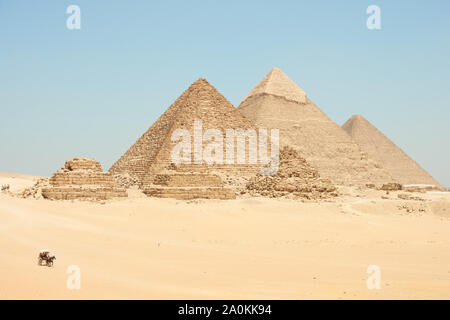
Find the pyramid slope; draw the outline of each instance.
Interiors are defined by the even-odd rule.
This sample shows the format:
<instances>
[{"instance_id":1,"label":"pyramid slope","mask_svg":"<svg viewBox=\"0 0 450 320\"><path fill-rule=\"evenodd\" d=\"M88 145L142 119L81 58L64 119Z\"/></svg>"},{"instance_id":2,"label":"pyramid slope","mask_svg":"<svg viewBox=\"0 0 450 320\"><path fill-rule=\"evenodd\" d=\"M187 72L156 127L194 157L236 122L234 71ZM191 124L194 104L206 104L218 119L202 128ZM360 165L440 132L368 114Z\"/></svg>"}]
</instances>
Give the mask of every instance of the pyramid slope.
<instances>
[{"instance_id":1,"label":"pyramid slope","mask_svg":"<svg viewBox=\"0 0 450 320\"><path fill-rule=\"evenodd\" d=\"M245 100L250 97L267 94L283 97L288 100L295 101L301 103L306 103L306 93L284 74L281 70L277 68L273 68L256 86L244 99Z\"/></svg>"},{"instance_id":2,"label":"pyramid slope","mask_svg":"<svg viewBox=\"0 0 450 320\"><path fill-rule=\"evenodd\" d=\"M268 93L266 94L249 94L242 102L238 108L242 114L259 126L280 129L280 146L290 146L296 149L307 161L318 169L322 177L330 179L336 184L342 184L347 185L351 184L384 183L392 181L392 177L378 164L367 157L347 133L338 125L334 122L310 100L306 96L303 104L286 96L280 96ZM255 89L262 84L260 82ZM275 78L270 78L275 82ZM266 75L265 79L270 77Z\"/></svg>"},{"instance_id":3,"label":"pyramid slope","mask_svg":"<svg viewBox=\"0 0 450 320\"><path fill-rule=\"evenodd\" d=\"M397 182L404 184L431 184L440 187L440 184L432 177L417 163L413 160L403 151L381 132L361 115L353 115L342 127L359 145L361 149L374 159L383 165L383 166Z\"/></svg>"},{"instance_id":4,"label":"pyramid slope","mask_svg":"<svg viewBox=\"0 0 450 320\"><path fill-rule=\"evenodd\" d=\"M143 184L151 184L151 176L172 167L171 151L178 142L171 142L171 135L175 129L187 129L193 137L193 126L195 120L202 120L203 132L208 129L217 129L225 133L226 129L245 129L254 128L253 124L240 113L229 101L204 79L199 79L192 84L159 118L118 161L111 167L110 172L116 174L127 173L135 177ZM257 171L256 167L248 168L244 165L230 166L223 165L223 169L217 166L191 165L184 165L186 170L202 172L222 169L227 172L250 169L249 175Z\"/></svg>"}]
</instances>

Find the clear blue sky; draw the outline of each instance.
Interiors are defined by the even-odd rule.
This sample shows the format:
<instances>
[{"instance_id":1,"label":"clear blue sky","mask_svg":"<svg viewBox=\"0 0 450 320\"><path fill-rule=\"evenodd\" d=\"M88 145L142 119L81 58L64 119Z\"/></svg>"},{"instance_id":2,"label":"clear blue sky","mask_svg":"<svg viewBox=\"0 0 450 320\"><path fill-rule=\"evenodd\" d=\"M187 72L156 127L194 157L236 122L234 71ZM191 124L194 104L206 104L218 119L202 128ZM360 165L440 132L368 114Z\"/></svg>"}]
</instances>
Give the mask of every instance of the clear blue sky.
<instances>
[{"instance_id":1,"label":"clear blue sky","mask_svg":"<svg viewBox=\"0 0 450 320\"><path fill-rule=\"evenodd\" d=\"M199 77L205 77L237 107L242 99L272 67L277 66L306 91L309 97L337 123L342 124L354 113L362 114L442 183L450 188L450 125L450 1L363 0L331 1L253 1L207 0L162 1L50 0L44 1L0 0L0 171L45 175L49 175L73 157L92 157L100 161L104 169L108 169L188 86ZM381 7L382 29L374 32L366 28L366 9L371 3ZM66 9L71 3L81 7L81 30L67 30L66 25Z\"/></svg>"}]
</instances>

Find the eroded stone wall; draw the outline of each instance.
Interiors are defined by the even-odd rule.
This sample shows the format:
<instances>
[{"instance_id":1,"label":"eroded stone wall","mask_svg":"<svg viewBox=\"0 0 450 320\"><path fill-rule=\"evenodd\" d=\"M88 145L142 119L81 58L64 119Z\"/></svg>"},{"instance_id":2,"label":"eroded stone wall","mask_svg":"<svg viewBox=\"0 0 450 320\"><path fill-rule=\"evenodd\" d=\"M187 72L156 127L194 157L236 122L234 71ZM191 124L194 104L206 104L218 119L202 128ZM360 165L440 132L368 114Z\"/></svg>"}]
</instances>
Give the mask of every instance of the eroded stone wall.
<instances>
[{"instance_id":1,"label":"eroded stone wall","mask_svg":"<svg viewBox=\"0 0 450 320\"><path fill-rule=\"evenodd\" d=\"M41 191L44 198L56 200L69 200L82 199L105 200L117 197L127 197L126 189L116 188L111 173L102 171L100 163L93 159L85 158L75 158L66 162L64 167L53 175L49 180L49 186L45 186Z\"/></svg>"}]
</instances>

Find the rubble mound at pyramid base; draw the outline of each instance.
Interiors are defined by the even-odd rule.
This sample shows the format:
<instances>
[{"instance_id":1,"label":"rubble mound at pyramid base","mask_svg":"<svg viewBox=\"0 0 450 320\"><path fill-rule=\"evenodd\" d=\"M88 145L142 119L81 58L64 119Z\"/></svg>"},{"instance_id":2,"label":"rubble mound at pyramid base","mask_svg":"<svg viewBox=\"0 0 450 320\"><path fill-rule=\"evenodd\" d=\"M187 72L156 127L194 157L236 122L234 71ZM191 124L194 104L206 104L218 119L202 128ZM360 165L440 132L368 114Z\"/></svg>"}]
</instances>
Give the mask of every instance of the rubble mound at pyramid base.
<instances>
[{"instance_id":1,"label":"rubble mound at pyramid base","mask_svg":"<svg viewBox=\"0 0 450 320\"><path fill-rule=\"evenodd\" d=\"M50 187L49 178L39 178L34 185L30 187L23 190L18 196L24 198L29 198L31 197L37 199L41 199L43 198L42 191L45 187L46 188Z\"/></svg>"},{"instance_id":2,"label":"rubble mound at pyramid base","mask_svg":"<svg viewBox=\"0 0 450 320\"><path fill-rule=\"evenodd\" d=\"M336 187L327 179L321 179L318 171L309 165L300 155L297 151L290 147L285 146L280 152L280 159L279 170L275 175L267 176L259 174L251 179L247 185L244 192L254 196L257 195L269 197L288 197L310 199L321 199L334 197L338 196Z\"/></svg>"},{"instance_id":3,"label":"rubble mound at pyramid base","mask_svg":"<svg viewBox=\"0 0 450 320\"><path fill-rule=\"evenodd\" d=\"M174 198L180 200L203 199L235 199L235 194L233 190L228 188L223 187L222 180L218 175L193 172L189 173L172 172L169 170L165 173L158 174L154 176L152 185L149 185L144 188L144 194L151 197L170 198Z\"/></svg>"},{"instance_id":4,"label":"rubble mound at pyramid base","mask_svg":"<svg viewBox=\"0 0 450 320\"><path fill-rule=\"evenodd\" d=\"M115 183L116 187L128 189L133 187L135 186L139 186L139 179L127 173L120 173L118 174L113 174L113 179Z\"/></svg>"},{"instance_id":5,"label":"rubble mound at pyramid base","mask_svg":"<svg viewBox=\"0 0 450 320\"><path fill-rule=\"evenodd\" d=\"M75 158L66 162L64 167L53 175L48 182L48 186L41 187L42 196L47 199L58 200L73 200L77 199L86 200L106 200L117 197L127 197L126 189L116 188L112 175L108 172L102 172L100 163L92 159L84 158Z\"/></svg>"}]
</instances>

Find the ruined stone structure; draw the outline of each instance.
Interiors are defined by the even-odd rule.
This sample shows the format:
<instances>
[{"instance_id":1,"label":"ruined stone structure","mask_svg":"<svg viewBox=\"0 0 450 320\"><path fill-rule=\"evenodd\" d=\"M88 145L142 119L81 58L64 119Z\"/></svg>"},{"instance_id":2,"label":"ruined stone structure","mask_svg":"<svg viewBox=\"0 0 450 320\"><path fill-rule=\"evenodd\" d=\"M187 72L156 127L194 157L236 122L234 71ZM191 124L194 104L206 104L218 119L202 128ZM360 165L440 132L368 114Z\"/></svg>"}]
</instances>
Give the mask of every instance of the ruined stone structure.
<instances>
[{"instance_id":1,"label":"ruined stone structure","mask_svg":"<svg viewBox=\"0 0 450 320\"><path fill-rule=\"evenodd\" d=\"M307 163L307 162L297 151L290 147L284 146L280 153L280 164L278 172L274 175L268 176L264 176L259 174L250 180L246 187L248 193L253 196L258 195L270 197L288 197L308 199L320 199L336 197L338 195L336 187L327 179L322 179L318 171Z\"/></svg>"},{"instance_id":2,"label":"ruined stone structure","mask_svg":"<svg viewBox=\"0 0 450 320\"><path fill-rule=\"evenodd\" d=\"M336 184L348 185L352 184L363 185L367 183L382 183L395 182L389 174L378 164L367 156L344 130L334 122L308 98L304 91L300 88L279 69L273 68L264 78L243 100L238 109L245 116L259 126L270 128L278 128L280 132L280 145L293 147L313 166L318 169L322 177L330 179Z\"/></svg>"},{"instance_id":3,"label":"ruined stone structure","mask_svg":"<svg viewBox=\"0 0 450 320\"><path fill-rule=\"evenodd\" d=\"M223 187L221 178L217 175L211 175L199 173L187 173L167 172L169 173L155 175L153 182L153 186L148 186L144 189L144 193L149 196L168 198L173 198L181 200L188 200L200 198L211 199L235 199L235 193L232 189Z\"/></svg>"},{"instance_id":4,"label":"ruined stone structure","mask_svg":"<svg viewBox=\"0 0 450 320\"><path fill-rule=\"evenodd\" d=\"M418 163L413 160L387 137L361 115L353 115L342 127L358 144L363 151L382 165L397 182L404 184L426 184L441 187L441 185L422 168Z\"/></svg>"},{"instance_id":5,"label":"ruined stone structure","mask_svg":"<svg viewBox=\"0 0 450 320\"><path fill-rule=\"evenodd\" d=\"M120 189L116 188L111 173L102 171L100 163L92 159L82 158L75 158L66 162L64 167L53 175L49 180L49 185L43 188L41 192L43 197L48 199L61 200L88 199L101 200L105 200L117 197L127 197L126 189Z\"/></svg>"},{"instance_id":6,"label":"ruined stone structure","mask_svg":"<svg viewBox=\"0 0 450 320\"><path fill-rule=\"evenodd\" d=\"M208 187L203 195L208 198L213 197L226 198L233 197L229 191L209 188L219 188L223 184L211 175L216 175L224 180L228 181L227 177L241 178L253 176L258 172L260 164L249 163L248 143L246 143L245 152L246 163L242 164L237 163L237 145L236 138L233 142L234 148L234 164L225 164L225 156L230 143L225 138L227 129L257 130L254 125L235 108L213 87L204 79L199 79L192 84L159 118L115 164L108 170L115 175L126 174L135 178L147 195L163 196L174 195L178 192L186 194L183 190L179 189L175 192L174 188L198 188L189 190L191 195L182 195L189 198L193 194L199 195L203 187ZM194 156L205 151L196 149L193 137L190 142L192 152L189 156L189 163L182 163L174 164L171 157L171 152L180 140L172 141L172 136L175 130L184 129L189 132L190 138L194 136L194 121L201 121L202 127L200 132L201 136L209 129L217 129L223 136L222 146L224 163L206 164L205 160L197 163ZM170 170L170 174L166 175L169 185L161 184L161 174ZM209 186L214 179L213 186ZM210 144L211 140L204 144Z\"/></svg>"}]
</instances>

